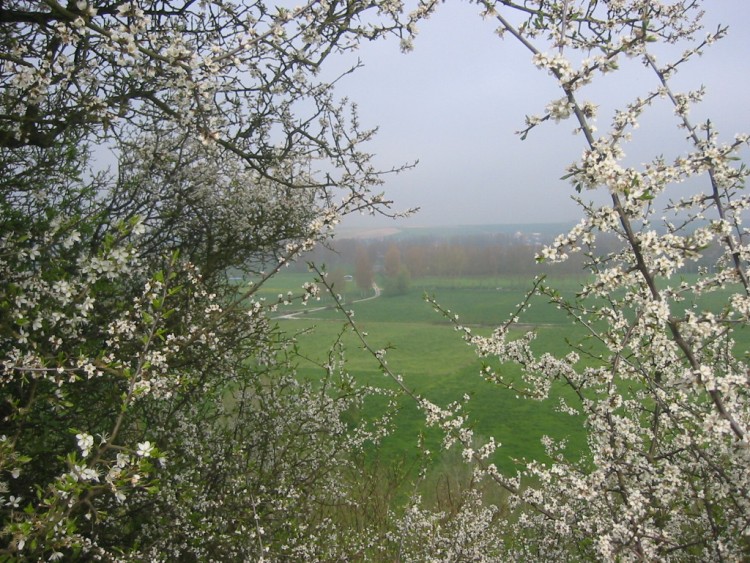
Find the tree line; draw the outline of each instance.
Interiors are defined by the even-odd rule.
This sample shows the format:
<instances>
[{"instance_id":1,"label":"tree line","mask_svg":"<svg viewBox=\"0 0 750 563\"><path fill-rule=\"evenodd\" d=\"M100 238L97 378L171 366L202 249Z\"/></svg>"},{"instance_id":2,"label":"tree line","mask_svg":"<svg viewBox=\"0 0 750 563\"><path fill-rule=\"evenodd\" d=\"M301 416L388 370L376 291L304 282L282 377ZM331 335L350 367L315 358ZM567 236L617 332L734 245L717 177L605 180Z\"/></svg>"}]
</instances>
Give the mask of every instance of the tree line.
<instances>
[{"instance_id":1,"label":"tree line","mask_svg":"<svg viewBox=\"0 0 750 563\"><path fill-rule=\"evenodd\" d=\"M299 272L305 271L305 261L325 264L330 272L337 272L337 276L352 275L359 288L365 290L371 286L377 273L387 280L397 278L400 273L412 280L433 276L448 277L534 276L544 274L563 276L586 276L585 262L592 256L603 258L621 249L621 243L613 236L600 236L595 248L573 255L563 263L548 264L540 256L541 249L553 242L553 236L536 233L524 234L519 232L514 234L498 234L402 237L396 236L365 239L340 239L306 253L293 269ZM711 268L720 254L720 248L706 248L701 259L684 265L680 272L696 273L703 268Z\"/></svg>"}]
</instances>

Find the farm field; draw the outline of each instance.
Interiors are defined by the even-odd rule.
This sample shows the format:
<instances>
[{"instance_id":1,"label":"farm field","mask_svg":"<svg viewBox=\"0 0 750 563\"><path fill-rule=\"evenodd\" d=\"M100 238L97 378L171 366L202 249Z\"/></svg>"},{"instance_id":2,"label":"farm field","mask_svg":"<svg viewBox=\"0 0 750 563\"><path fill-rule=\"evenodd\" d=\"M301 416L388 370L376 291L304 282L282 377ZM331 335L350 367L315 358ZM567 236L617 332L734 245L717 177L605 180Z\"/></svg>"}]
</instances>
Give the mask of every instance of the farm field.
<instances>
[{"instance_id":1,"label":"farm field","mask_svg":"<svg viewBox=\"0 0 750 563\"><path fill-rule=\"evenodd\" d=\"M485 381L480 375L482 362L443 316L436 312L424 299L425 294L435 295L441 304L459 315L461 322L479 332L488 332L511 314L531 286L530 281L519 278L427 278L413 283L407 294L354 302L362 296L352 282L348 282L344 297L361 330L367 332L370 344L376 349L387 348L388 365L416 393L443 407L467 394L471 397L466 406L475 434L480 441L492 435L501 444L494 462L503 470L514 472L514 459L545 459L540 440L544 434L568 441L571 451L580 452L586 448L580 419L556 411L557 397L542 402L517 398L514 392ZM304 311L295 319L278 319L280 329L289 334L299 334L300 374L315 379L321 372L320 365L326 362L328 348L346 324L341 313L332 309L319 309L332 303L329 297L302 309L298 306L280 307L279 316L290 310ZM562 354L569 350L562 335L574 340L583 337L562 312L547 303L545 298L536 298L524 318L525 325L518 334L537 324L537 349ZM411 399L403 397L395 420L396 430L384 443L380 453L388 463L413 450L423 425L422 417ZM360 383L390 387L395 384L381 373L374 359L365 353L353 334L347 332L343 338L347 350L348 370ZM270 302L280 294L297 291L310 275L285 273L263 288L263 293ZM426 437L429 450L438 451L438 434L434 432ZM511 377L519 376L517 366L505 366L502 373ZM572 292L578 287L578 280L567 279L561 284ZM372 405L370 414L375 414L380 405Z\"/></svg>"},{"instance_id":2,"label":"farm field","mask_svg":"<svg viewBox=\"0 0 750 563\"><path fill-rule=\"evenodd\" d=\"M479 334L488 333L512 315L533 281L521 276L505 277L432 277L413 281L408 293L357 302L365 296L349 280L342 294L360 329L367 333L370 345L376 349L387 348L388 366L402 377L407 387L442 407L466 394L471 397L465 408L476 436L481 441L491 436L502 445L493 461L504 471L515 473L515 460L531 459L545 460L546 456L540 440L545 435L568 442L568 451L576 456L587 450L581 418L557 411L560 395L576 403L562 386L553 389L550 399L541 401L517 397L515 392L486 381L480 375L482 362L454 329L452 324L425 301L425 295L435 296L440 304L459 316L460 322ZM304 308L296 304L279 307L278 317L297 310L297 317L278 319L280 329L288 334L299 335L300 375L312 378L319 376L330 346L340 332L347 351L347 370L362 384L391 387L395 384L382 374L374 359L364 352L353 334L345 331L344 315L332 308L333 300L323 294L319 302L311 302ZM535 349L561 356L572 350L570 344L583 342L586 334L544 296L535 296L514 334L532 329L536 331ZM394 460L409 462L407 452L414 452L419 434L424 430L422 417L411 399L402 396L399 413L394 419L395 429L380 449L381 461L391 464ZM310 274L285 273L274 278L261 292L270 302L289 292L297 293L304 282L312 279ZM562 277L547 282L570 297L580 288L583 278ZM434 452L439 450L439 435L436 431L426 434L427 447ZM516 365L501 366L501 374L513 379L521 373ZM714 309L728 295L720 291L705 298ZM362 416L375 416L383 406L372 404Z\"/></svg>"}]
</instances>

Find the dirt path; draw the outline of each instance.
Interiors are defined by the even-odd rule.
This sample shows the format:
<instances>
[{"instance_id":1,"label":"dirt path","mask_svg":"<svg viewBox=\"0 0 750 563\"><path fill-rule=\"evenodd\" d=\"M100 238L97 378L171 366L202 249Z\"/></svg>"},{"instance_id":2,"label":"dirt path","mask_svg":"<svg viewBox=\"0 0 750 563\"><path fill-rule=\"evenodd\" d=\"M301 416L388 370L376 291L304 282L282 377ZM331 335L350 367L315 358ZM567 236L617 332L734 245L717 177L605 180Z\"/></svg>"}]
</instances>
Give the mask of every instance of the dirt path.
<instances>
[{"instance_id":1,"label":"dirt path","mask_svg":"<svg viewBox=\"0 0 750 563\"><path fill-rule=\"evenodd\" d=\"M314 308L306 309L291 313L274 317L273 320L299 320L300 315L305 315L305 318L311 318L308 316L312 313L328 309L333 309L333 306L323 306ZM359 303L379 298L382 293L382 291L377 284L373 283L372 287L374 291L374 295L367 297L351 301L351 303Z\"/></svg>"}]
</instances>

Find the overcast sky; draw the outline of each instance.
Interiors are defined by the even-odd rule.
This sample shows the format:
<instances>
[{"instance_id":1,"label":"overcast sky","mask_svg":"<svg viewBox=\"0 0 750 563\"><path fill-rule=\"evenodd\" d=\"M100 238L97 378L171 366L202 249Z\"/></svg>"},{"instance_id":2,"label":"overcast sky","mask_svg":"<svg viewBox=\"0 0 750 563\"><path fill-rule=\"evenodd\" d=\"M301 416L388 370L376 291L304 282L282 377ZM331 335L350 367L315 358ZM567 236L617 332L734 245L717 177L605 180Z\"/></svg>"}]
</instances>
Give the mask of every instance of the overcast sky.
<instances>
[{"instance_id":1,"label":"overcast sky","mask_svg":"<svg viewBox=\"0 0 750 563\"><path fill-rule=\"evenodd\" d=\"M563 95L550 76L532 66L530 53L511 37L501 40L492 32L496 25L479 17L477 6L449 1L428 21L421 24L413 53L401 54L397 41L383 41L362 46L357 55L366 66L347 78L338 92L358 102L362 126L381 128L369 147L381 167L419 159L419 167L402 175L389 177L385 186L386 195L397 202L397 208L422 207L418 215L401 224L411 226L575 221L581 214L570 199L573 189L561 179L567 166L581 155L583 138L571 135L572 119L556 125L547 122L522 142L514 132L522 127L525 114L543 114L546 103ZM709 89L704 103L692 114L696 123L710 117L728 141L738 132L750 132L748 81L750 77L750 0L707 0L706 26L713 29L718 22L730 24L730 35L678 74L680 88L696 88L703 84ZM600 105L599 128L604 131L609 129L611 110L656 87L655 76L642 70L638 61L621 62L629 71L610 76L584 98ZM626 151L633 162L642 162L657 154L672 155L679 151L681 135L674 127L671 108L666 103L651 111ZM357 226L380 226L383 222L357 220Z\"/></svg>"}]
</instances>

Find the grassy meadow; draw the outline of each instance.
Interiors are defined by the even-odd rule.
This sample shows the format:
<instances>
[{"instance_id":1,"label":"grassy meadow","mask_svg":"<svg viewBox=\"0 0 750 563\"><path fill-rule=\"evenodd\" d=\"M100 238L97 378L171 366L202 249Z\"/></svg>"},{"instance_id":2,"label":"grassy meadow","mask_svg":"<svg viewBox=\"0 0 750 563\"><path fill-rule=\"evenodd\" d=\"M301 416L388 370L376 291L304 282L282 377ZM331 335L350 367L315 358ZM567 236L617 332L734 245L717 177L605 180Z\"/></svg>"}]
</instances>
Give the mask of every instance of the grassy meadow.
<instances>
[{"instance_id":1,"label":"grassy meadow","mask_svg":"<svg viewBox=\"0 0 750 563\"><path fill-rule=\"evenodd\" d=\"M367 333L369 342L374 349L388 348L388 365L416 393L443 407L467 394L471 397L466 407L475 435L481 440L493 436L501 445L493 461L505 472L515 473L515 459L547 459L540 441L543 435L567 441L569 452L575 456L585 451L586 445L581 418L558 412L556 407L561 393L575 401L562 386L553 389L552 398L541 402L516 396L514 392L484 380L480 375L481 361L448 321L425 301L425 295L435 296L440 304L459 316L460 322L478 333L489 332L513 314L531 286L531 278L517 276L498 277L466 277L425 278L412 281L409 293L356 302L364 296L351 280L341 292L360 329ZM299 334L300 374L313 378L319 376L330 346L345 326L343 315L334 309L330 297L322 296L320 301L310 303L304 308L297 304L281 307L277 315L300 310L297 319L278 319L280 329L289 334ZM586 332L542 296L536 296L522 318L518 334L533 327L537 335L534 346L538 350L561 356L572 350L569 344L583 341ZM394 420L396 428L379 452L382 462L411 461L419 435L424 429L423 418L410 398L402 396L399 412ZM395 384L382 374L374 359L364 352L352 333L342 335L347 350L348 370L360 383L391 387ZM310 274L285 273L270 280L261 292L270 302L289 291L297 293ZM563 294L571 296L579 289L583 279L562 277L547 282ZM726 302L728 291L707 296L705 304L717 311ZM425 434L429 450L438 451L439 433L429 432ZM504 375L515 379L520 373L518 366L507 365L500 368ZM362 416L376 415L382 405L371 404Z\"/></svg>"},{"instance_id":2,"label":"grassy meadow","mask_svg":"<svg viewBox=\"0 0 750 563\"><path fill-rule=\"evenodd\" d=\"M482 362L454 329L450 322L434 310L423 298L433 294L443 306L458 314L462 323L479 332L488 332L512 314L531 286L529 278L499 278L425 278L412 283L409 293L356 302L363 297L352 281L348 282L343 295L360 329L367 333L370 344L376 349L388 348L388 365L416 393L443 407L467 394L471 397L466 407L475 435L481 440L491 435L502 444L494 461L502 469L513 472L515 459L544 459L544 452L539 439L545 434L569 441L571 451L580 452L586 447L579 419L556 411L557 398L542 402L517 397L514 392L485 381L480 375ZM319 375L330 345L342 330L344 323L343 315L332 308L319 309L333 304L329 296L302 308L298 304L280 308L279 315L292 311L303 311L297 319L278 319L279 327L288 334L299 334L300 374L313 378ZM541 298L536 298L525 316L524 323L538 325L535 345L540 350L563 354L569 350L564 338L575 340L583 335L564 314ZM385 442L380 453L389 463L415 451L418 435L424 429L423 418L410 398L403 397L395 422L396 430ZM381 373L374 359L364 352L353 334L347 333L343 336L347 351L348 370L360 383L391 387L395 384ZM286 273L271 280L262 292L270 302L287 291L297 292L310 275ZM427 433L428 448L437 452L438 432ZM572 293L578 286L578 280L564 278L561 285ZM505 366L503 373L515 378L519 372L517 366ZM381 405L371 405L373 415Z\"/></svg>"}]
</instances>

